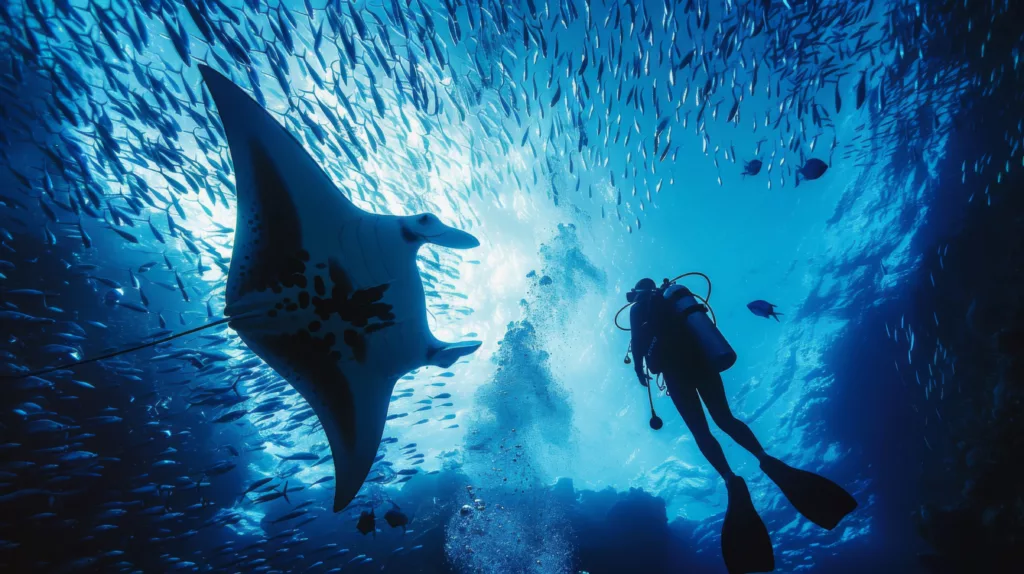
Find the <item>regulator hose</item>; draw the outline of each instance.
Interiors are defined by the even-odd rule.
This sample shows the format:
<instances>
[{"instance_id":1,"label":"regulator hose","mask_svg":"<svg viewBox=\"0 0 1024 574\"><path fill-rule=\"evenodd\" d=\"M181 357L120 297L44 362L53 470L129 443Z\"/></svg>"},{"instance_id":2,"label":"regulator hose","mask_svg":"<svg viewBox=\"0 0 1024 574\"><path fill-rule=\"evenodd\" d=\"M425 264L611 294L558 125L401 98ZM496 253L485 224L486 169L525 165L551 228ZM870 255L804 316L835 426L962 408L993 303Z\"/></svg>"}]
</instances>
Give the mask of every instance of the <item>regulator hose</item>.
<instances>
[{"instance_id":1,"label":"regulator hose","mask_svg":"<svg viewBox=\"0 0 1024 574\"><path fill-rule=\"evenodd\" d=\"M615 326L619 329L628 332L632 329L622 327L618 322L618 318L621 313L635 303L630 302L621 308L616 314L614 320Z\"/></svg>"}]
</instances>

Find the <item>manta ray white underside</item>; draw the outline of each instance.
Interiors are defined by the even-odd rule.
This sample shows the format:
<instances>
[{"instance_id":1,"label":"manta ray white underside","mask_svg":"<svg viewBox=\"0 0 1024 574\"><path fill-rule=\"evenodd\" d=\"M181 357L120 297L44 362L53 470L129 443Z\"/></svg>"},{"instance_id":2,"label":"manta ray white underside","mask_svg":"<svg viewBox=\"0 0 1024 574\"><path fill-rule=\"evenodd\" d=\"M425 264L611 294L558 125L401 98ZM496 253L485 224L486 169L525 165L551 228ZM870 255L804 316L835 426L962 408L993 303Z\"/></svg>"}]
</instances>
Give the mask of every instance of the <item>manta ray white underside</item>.
<instances>
[{"instance_id":1,"label":"manta ray white underside","mask_svg":"<svg viewBox=\"0 0 1024 574\"><path fill-rule=\"evenodd\" d=\"M237 218L233 252L227 283L225 315L237 318L230 323L248 347L294 387L316 412L329 441L336 472L335 512L344 509L356 495L372 466L381 438L395 382L409 371L428 365L446 367L480 347L480 342L445 343L436 339L429 330L423 285L415 261L418 248L426 242L452 248L473 248L480 244L471 234L444 225L432 214L400 217L368 213L351 204L299 142L254 100L220 73L201 65L202 74L219 113L233 160L237 193Z\"/></svg>"}]
</instances>

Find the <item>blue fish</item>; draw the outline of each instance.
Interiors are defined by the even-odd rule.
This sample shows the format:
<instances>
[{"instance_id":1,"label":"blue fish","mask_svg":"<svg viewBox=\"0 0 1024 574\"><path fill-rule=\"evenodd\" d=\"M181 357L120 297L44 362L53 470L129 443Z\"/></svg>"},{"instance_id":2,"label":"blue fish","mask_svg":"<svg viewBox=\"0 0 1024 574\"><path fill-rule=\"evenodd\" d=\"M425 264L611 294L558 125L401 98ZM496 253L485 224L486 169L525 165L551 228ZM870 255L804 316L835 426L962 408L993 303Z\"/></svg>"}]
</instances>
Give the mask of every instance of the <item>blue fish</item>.
<instances>
[{"instance_id":1,"label":"blue fish","mask_svg":"<svg viewBox=\"0 0 1024 574\"><path fill-rule=\"evenodd\" d=\"M807 160L803 166L797 170L796 185L798 188L802 175L803 179L810 181L818 179L827 171L828 165L822 160L816 158L812 158Z\"/></svg>"},{"instance_id":2,"label":"blue fish","mask_svg":"<svg viewBox=\"0 0 1024 574\"><path fill-rule=\"evenodd\" d=\"M756 300L747 304L747 308L756 316L767 318L774 318L779 322L778 315L782 315L775 310L775 305L762 300Z\"/></svg>"}]
</instances>

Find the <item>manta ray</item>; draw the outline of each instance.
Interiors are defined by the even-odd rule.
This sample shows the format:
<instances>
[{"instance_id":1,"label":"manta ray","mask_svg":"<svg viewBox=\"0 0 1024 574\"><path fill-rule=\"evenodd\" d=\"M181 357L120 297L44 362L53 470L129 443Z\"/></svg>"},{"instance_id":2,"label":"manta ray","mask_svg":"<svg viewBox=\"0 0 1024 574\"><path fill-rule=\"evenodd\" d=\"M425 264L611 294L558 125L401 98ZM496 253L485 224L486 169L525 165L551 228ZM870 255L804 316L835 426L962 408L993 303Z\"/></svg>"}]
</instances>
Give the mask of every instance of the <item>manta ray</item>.
<instances>
[{"instance_id":1,"label":"manta ray","mask_svg":"<svg viewBox=\"0 0 1024 574\"><path fill-rule=\"evenodd\" d=\"M375 214L360 209L347 199L299 141L241 88L212 68L199 66L223 125L236 177L237 213L234 244L226 288L226 318L247 347L296 389L316 413L329 442L336 474L334 512L344 509L356 495L371 468L380 443L392 393L397 380L410 371L430 365L446 368L479 348L480 342L443 343L429 330L424 289L416 263L417 249L427 243L458 250L480 246L474 235L445 225L433 214L397 216Z\"/></svg>"}]
</instances>

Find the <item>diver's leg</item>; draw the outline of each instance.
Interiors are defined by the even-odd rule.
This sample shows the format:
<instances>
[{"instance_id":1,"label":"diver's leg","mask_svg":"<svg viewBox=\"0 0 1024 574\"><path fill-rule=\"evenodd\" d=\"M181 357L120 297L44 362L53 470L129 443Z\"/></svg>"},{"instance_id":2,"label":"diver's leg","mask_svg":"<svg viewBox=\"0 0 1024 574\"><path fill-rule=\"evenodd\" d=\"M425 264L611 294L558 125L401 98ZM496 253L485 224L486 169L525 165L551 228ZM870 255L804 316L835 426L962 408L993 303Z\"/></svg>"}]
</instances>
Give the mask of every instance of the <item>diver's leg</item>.
<instances>
[{"instance_id":1,"label":"diver's leg","mask_svg":"<svg viewBox=\"0 0 1024 574\"><path fill-rule=\"evenodd\" d=\"M721 446L711 433L703 409L697 389L691 385L682 381L677 377L665 372L665 380L670 396L687 426L691 432L700 451L720 475L728 482L735 477L728 464Z\"/></svg>"},{"instance_id":2,"label":"diver's leg","mask_svg":"<svg viewBox=\"0 0 1024 574\"><path fill-rule=\"evenodd\" d=\"M764 449L748 426L733 415L728 403L721 375L717 373L708 373L696 379L698 391L712 418L718 427L740 445L761 460L766 454Z\"/></svg>"},{"instance_id":3,"label":"diver's leg","mask_svg":"<svg viewBox=\"0 0 1024 574\"><path fill-rule=\"evenodd\" d=\"M759 459L761 469L775 482L798 511L811 521L829 530L833 529L843 518L857 507L857 502L849 493L833 482L816 474L790 467L766 453L749 428L733 416L728 404L720 374L712 373L695 378L697 389L717 426Z\"/></svg>"},{"instance_id":4,"label":"diver's leg","mask_svg":"<svg viewBox=\"0 0 1024 574\"><path fill-rule=\"evenodd\" d=\"M725 480L728 494L727 508L722 527L721 539L722 555L729 572L745 573L774 571L775 563L771 539L765 526L754 506L745 481L733 473L729 467L719 443L711 434L696 387L686 381L682 381L666 373L665 379L672 399L694 437L701 452Z\"/></svg>"}]
</instances>

